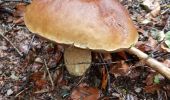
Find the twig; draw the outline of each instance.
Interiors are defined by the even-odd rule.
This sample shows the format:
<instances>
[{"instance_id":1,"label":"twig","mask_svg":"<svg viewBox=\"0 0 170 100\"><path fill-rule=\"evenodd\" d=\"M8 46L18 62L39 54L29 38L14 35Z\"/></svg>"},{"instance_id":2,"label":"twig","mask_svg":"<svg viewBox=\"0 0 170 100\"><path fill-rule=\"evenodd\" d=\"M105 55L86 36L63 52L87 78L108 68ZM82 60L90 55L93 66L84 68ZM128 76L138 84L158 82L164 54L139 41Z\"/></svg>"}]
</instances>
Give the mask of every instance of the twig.
<instances>
[{"instance_id":1,"label":"twig","mask_svg":"<svg viewBox=\"0 0 170 100\"><path fill-rule=\"evenodd\" d=\"M30 0L2 0L2 2L21 2L30 3L32 1Z\"/></svg>"},{"instance_id":2,"label":"twig","mask_svg":"<svg viewBox=\"0 0 170 100\"><path fill-rule=\"evenodd\" d=\"M34 92L35 94L39 94L49 92L49 89L45 89L38 91Z\"/></svg>"},{"instance_id":3,"label":"twig","mask_svg":"<svg viewBox=\"0 0 170 100\"><path fill-rule=\"evenodd\" d=\"M84 73L83 76L81 76L80 80L78 82L75 87L76 87L82 82L86 75L86 73Z\"/></svg>"},{"instance_id":4,"label":"twig","mask_svg":"<svg viewBox=\"0 0 170 100\"><path fill-rule=\"evenodd\" d=\"M20 89L19 88L19 92L14 96L16 98L21 94L26 91L27 91L32 88L32 85L28 85L30 84L29 80L30 82L29 78L31 74L31 70L29 69L26 75L26 78L25 83L24 81ZM29 87L26 87L27 86Z\"/></svg>"},{"instance_id":5,"label":"twig","mask_svg":"<svg viewBox=\"0 0 170 100\"><path fill-rule=\"evenodd\" d=\"M165 5L161 5L161 7L166 7L170 8L170 4L163 4Z\"/></svg>"},{"instance_id":6,"label":"twig","mask_svg":"<svg viewBox=\"0 0 170 100\"><path fill-rule=\"evenodd\" d=\"M15 95L15 99L16 98L26 90L29 88L26 88L24 89Z\"/></svg>"},{"instance_id":7,"label":"twig","mask_svg":"<svg viewBox=\"0 0 170 100\"><path fill-rule=\"evenodd\" d=\"M170 68L167 67L169 66L167 66L153 58L149 57L146 53L144 53L138 49L134 47L132 47L128 49L128 53L129 52L137 56L141 59L145 60L146 64L150 65L148 66L157 71L166 77L170 80Z\"/></svg>"},{"instance_id":8,"label":"twig","mask_svg":"<svg viewBox=\"0 0 170 100\"><path fill-rule=\"evenodd\" d=\"M28 54L30 50L35 37L35 35L33 35L31 40L28 46L28 50L27 50L26 54Z\"/></svg>"},{"instance_id":9,"label":"twig","mask_svg":"<svg viewBox=\"0 0 170 100\"><path fill-rule=\"evenodd\" d=\"M23 56L22 52L19 51L9 39L2 34L4 33L0 33L0 34L6 41L10 43L10 44L17 52L21 57Z\"/></svg>"},{"instance_id":10,"label":"twig","mask_svg":"<svg viewBox=\"0 0 170 100\"><path fill-rule=\"evenodd\" d=\"M106 69L108 82L107 81L108 88L108 92L109 94L111 90L110 79L109 71L106 65L104 65ZM101 62L104 62L104 60L101 53L99 55L101 59Z\"/></svg>"},{"instance_id":11,"label":"twig","mask_svg":"<svg viewBox=\"0 0 170 100\"><path fill-rule=\"evenodd\" d=\"M75 65L88 64L92 64L90 65L94 66L107 65L120 63L120 61L114 61L110 62L98 62L100 63L93 62L89 62L75 63L70 63L66 65L69 65ZM123 60L126 62L135 61L132 59L126 59L128 60ZM58 65L58 67L62 67L65 66L65 64L61 63L63 64Z\"/></svg>"},{"instance_id":12,"label":"twig","mask_svg":"<svg viewBox=\"0 0 170 100\"><path fill-rule=\"evenodd\" d=\"M47 65L45 58L44 60L45 67L46 69L50 80L52 87L52 91L54 88L54 83L52 79L51 75L49 71L49 69Z\"/></svg>"}]
</instances>

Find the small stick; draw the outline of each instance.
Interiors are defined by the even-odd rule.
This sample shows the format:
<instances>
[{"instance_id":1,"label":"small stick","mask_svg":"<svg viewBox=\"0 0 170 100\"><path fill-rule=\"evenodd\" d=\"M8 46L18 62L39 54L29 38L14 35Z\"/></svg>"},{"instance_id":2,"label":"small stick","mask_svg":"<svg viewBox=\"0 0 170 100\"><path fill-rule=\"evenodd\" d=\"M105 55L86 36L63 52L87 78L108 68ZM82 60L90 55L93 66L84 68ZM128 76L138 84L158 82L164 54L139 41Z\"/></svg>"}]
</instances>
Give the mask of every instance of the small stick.
<instances>
[{"instance_id":1,"label":"small stick","mask_svg":"<svg viewBox=\"0 0 170 100\"><path fill-rule=\"evenodd\" d=\"M35 37L35 35L33 35L31 40L28 46L28 50L27 50L26 54L28 54L30 50Z\"/></svg>"},{"instance_id":2,"label":"small stick","mask_svg":"<svg viewBox=\"0 0 170 100\"><path fill-rule=\"evenodd\" d=\"M23 56L22 52L19 51L9 39L2 34L4 33L0 33L0 34L6 41L10 43L10 44L17 52L21 57Z\"/></svg>"},{"instance_id":3,"label":"small stick","mask_svg":"<svg viewBox=\"0 0 170 100\"><path fill-rule=\"evenodd\" d=\"M16 98L26 90L29 88L26 88L24 89L15 95L15 99Z\"/></svg>"},{"instance_id":4,"label":"small stick","mask_svg":"<svg viewBox=\"0 0 170 100\"><path fill-rule=\"evenodd\" d=\"M111 64L116 64L121 62L119 61L114 61L110 62L109 63L107 62L98 62L100 63L93 62L89 62L75 63L70 63L67 65L76 65L87 64L91 64L93 66L108 65ZM135 61L133 59L128 59L126 60L122 60L126 62ZM59 65L57 66L60 67L67 66L63 63Z\"/></svg>"},{"instance_id":5,"label":"small stick","mask_svg":"<svg viewBox=\"0 0 170 100\"><path fill-rule=\"evenodd\" d=\"M45 89L38 91L34 92L35 94L39 94L49 92L49 89Z\"/></svg>"},{"instance_id":6,"label":"small stick","mask_svg":"<svg viewBox=\"0 0 170 100\"><path fill-rule=\"evenodd\" d=\"M106 67L107 76L108 82L107 80L108 89L108 93L112 92L111 91L111 90L110 77L108 67L107 69L107 65L104 65L105 69ZM100 59L101 57L101 62L105 62L103 58L101 53L99 53Z\"/></svg>"},{"instance_id":7,"label":"small stick","mask_svg":"<svg viewBox=\"0 0 170 100\"><path fill-rule=\"evenodd\" d=\"M52 91L54 88L54 83L52 79L51 75L49 71L49 69L47 65L45 58L44 60L45 67L46 69L50 80L52 87Z\"/></svg>"},{"instance_id":8,"label":"small stick","mask_svg":"<svg viewBox=\"0 0 170 100\"><path fill-rule=\"evenodd\" d=\"M84 73L83 76L82 75L76 86L75 87L79 85L83 80L85 77L86 73Z\"/></svg>"},{"instance_id":9,"label":"small stick","mask_svg":"<svg viewBox=\"0 0 170 100\"><path fill-rule=\"evenodd\" d=\"M149 57L146 53L144 53L138 49L134 47L132 47L128 49L128 53L129 51L130 53L135 55L139 57L141 59L145 60L146 64L150 65L148 66L157 71L166 77L170 80L170 68L167 67L169 66L167 66L153 58Z\"/></svg>"},{"instance_id":10,"label":"small stick","mask_svg":"<svg viewBox=\"0 0 170 100\"><path fill-rule=\"evenodd\" d=\"M165 4L160 7L166 7L170 8L170 4Z\"/></svg>"},{"instance_id":11,"label":"small stick","mask_svg":"<svg viewBox=\"0 0 170 100\"><path fill-rule=\"evenodd\" d=\"M1 2L19 2L30 3L32 1L30 0L4 0Z\"/></svg>"}]
</instances>

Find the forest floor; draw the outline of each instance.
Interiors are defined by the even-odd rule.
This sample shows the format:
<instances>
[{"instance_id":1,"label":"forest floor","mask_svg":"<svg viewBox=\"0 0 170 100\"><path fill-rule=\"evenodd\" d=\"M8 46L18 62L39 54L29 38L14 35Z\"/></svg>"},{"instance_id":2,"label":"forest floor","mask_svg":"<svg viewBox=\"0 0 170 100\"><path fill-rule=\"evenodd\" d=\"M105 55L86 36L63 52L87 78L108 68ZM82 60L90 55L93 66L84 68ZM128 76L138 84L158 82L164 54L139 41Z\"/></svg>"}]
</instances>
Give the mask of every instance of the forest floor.
<instances>
[{"instance_id":1,"label":"forest floor","mask_svg":"<svg viewBox=\"0 0 170 100\"><path fill-rule=\"evenodd\" d=\"M0 0L0 100L9 100L13 99L20 100L87 100L95 100L99 99L104 100L163 100L169 100L170 96L170 80L155 71L145 64L144 61L140 60L135 56L124 51L108 54L110 55L103 55L104 62L100 62L102 58L98 56L99 54L95 52L92 53L93 63L86 73L80 77L71 76L65 68L63 58L63 49L62 45L57 44L33 34L26 27L24 23L23 17L26 5L29 4L28 0ZM127 8L134 23L139 33L139 41L135 46L152 57L165 64L170 67L170 45L168 47L168 42L165 40L166 34L170 34L170 0L120 0L123 5ZM101 64L103 63L107 63L109 64Z\"/></svg>"}]
</instances>

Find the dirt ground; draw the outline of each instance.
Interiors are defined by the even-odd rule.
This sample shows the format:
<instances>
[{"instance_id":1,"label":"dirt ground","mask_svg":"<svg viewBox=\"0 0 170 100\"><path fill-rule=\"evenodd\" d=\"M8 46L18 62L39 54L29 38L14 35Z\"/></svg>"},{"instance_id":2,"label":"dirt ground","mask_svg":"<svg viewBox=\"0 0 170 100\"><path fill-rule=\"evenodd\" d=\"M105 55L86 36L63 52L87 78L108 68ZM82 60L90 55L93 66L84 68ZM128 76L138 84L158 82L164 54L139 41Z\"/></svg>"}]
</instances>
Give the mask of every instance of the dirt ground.
<instances>
[{"instance_id":1,"label":"dirt ground","mask_svg":"<svg viewBox=\"0 0 170 100\"><path fill-rule=\"evenodd\" d=\"M53 100L113 100L170 100L170 80L156 72L144 63L144 61L140 60L135 56L124 51L112 53L107 55L101 54L102 56L95 52L92 53L93 63L86 73L80 77L76 77L69 74L64 65L63 56L64 48L60 45L38 36L30 32L25 25L23 19L25 8L31 1L29 0L0 0L0 100ZM119 0L128 10L133 21L139 33L139 41L135 46L152 57L165 64L170 67L170 49L164 38L170 31L170 0ZM150 1L145 3L144 1Z\"/></svg>"}]
</instances>

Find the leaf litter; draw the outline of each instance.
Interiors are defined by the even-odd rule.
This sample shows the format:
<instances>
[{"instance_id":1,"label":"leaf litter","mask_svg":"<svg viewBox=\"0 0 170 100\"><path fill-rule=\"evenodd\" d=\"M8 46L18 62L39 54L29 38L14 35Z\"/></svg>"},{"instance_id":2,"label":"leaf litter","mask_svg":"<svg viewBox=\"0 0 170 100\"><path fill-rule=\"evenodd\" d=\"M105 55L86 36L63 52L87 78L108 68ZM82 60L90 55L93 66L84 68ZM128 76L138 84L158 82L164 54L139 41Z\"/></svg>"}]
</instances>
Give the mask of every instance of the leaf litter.
<instances>
[{"instance_id":1,"label":"leaf litter","mask_svg":"<svg viewBox=\"0 0 170 100\"><path fill-rule=\"evenodd\" d=\"M24 24L23 17L26 5L29 3L24 0L18 1L17 0L13 2L11 1L0 1L0 29L3 30L3 34L8 40L4 39L4 37L0 36L0 99L11 99L14 97L17 99L25 99L25 98L38 100L41 99L59 99L79 100L116 99L153 99L162 98L166 100L170 97L170 81L145 65L143 61L139 61L139 59L133 55L123 52L107 54L102 54L103 60L95 53L93 53L93 63L91 67L86 74L82 77L76 77L69 75L64 65L63 60L63 46L56 44L37 36L34 37L33 34L28 31ZM170 64L170 59L169 32L170 18L168 13L170 8L168 6L170 3L168 0L120 0L123 5L128 9L140 35L139 42L135 45L137 47L151 56L169 66ZM49 73L54 83L54 89L52 89L52 85L49 77ZM47 70L44 66L44 58L46 60ZM17 53L15 49L16 49L23 55L21 56ZM7 42L11 41L11 43ZM108 79L108 75L110 76Z\"/></svg>"}]
</instances>

